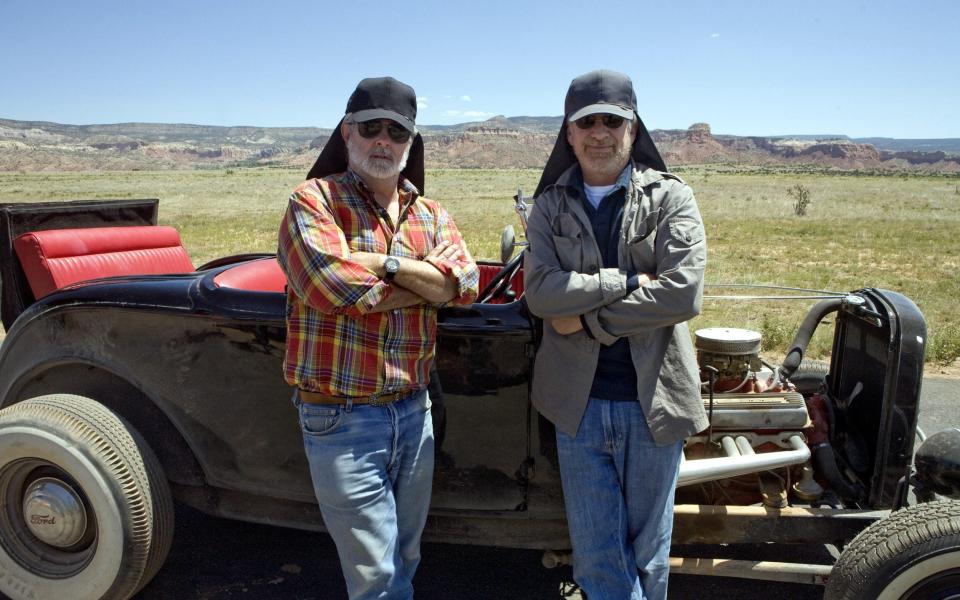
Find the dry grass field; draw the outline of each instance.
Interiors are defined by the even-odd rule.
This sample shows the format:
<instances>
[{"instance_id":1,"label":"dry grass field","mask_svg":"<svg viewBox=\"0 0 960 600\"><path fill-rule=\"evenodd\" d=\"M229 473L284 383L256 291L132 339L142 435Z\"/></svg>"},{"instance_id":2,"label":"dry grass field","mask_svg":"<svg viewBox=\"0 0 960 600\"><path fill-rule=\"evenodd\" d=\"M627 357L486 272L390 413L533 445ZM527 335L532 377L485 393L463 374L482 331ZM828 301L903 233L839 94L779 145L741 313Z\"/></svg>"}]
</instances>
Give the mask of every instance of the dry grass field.
<instances>
[{"instance_id":1,"label":"dry grass field","mask_svg":"<svg viewBox=\"0 0 960 600\"><path fill-rule=\"evenodd\" d=\"M912 298L926 315L929 331L927 362L944 365L960 358L960 318L955 307L960 284L960 179L955 176L881 175L808 169L707 167L686 167L677 171L694 187L706 226L709 246L708 294L739 294L743 290L716 288L715 284L764 283L842 291L870 286L896 290ZM228 253L274 251L276 228L290 190L304 177L301 171L268 169L196 171L60 173L0 173L0 201L26 202L102 198L160 198L160 222L178 227L196 265ZM498 253L499 232L506 223L518 224L509 198L520 188L530 194L540 174L533 170L444 170L427 172L427 195L441 201L452 213L477 258L494 258ZM763 332L765 347L772 353L782 352L813 300L767 301L705 300L703 314L692 327L720 325L751 328ZM795 215L796 198L787 191L799 185L809 193L806 215ZM813 352L821 355L829 351L828 340L816 338Z\"/></svg>"}]
</instances>

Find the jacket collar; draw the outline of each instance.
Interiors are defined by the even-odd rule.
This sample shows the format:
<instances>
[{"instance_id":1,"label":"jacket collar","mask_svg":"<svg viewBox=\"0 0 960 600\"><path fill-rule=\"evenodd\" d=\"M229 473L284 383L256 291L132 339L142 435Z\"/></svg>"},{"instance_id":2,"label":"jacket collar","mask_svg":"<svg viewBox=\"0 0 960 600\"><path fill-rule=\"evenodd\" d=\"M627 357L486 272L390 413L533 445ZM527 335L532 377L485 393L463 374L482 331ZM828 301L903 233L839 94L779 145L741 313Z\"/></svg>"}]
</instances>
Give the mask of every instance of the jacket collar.
<instances>
[{"instance_id":1,"label":"jacket collar","mask_svg":"<svg viewBox=\"0 0 960 600\"><path fill-rule=\"evenodd\" d=\"M630 176L630 180L635 188L641 188L649 186L651 184L664 179L663 174L655 169L641 164L631 163L632 167ZM554 187L564 187L578 190L582 190L583 181L579 163L574 163L559 176L555 183L547 188ZM619 178L617 183L622 182Z\"/></svg>"}]
</instances>

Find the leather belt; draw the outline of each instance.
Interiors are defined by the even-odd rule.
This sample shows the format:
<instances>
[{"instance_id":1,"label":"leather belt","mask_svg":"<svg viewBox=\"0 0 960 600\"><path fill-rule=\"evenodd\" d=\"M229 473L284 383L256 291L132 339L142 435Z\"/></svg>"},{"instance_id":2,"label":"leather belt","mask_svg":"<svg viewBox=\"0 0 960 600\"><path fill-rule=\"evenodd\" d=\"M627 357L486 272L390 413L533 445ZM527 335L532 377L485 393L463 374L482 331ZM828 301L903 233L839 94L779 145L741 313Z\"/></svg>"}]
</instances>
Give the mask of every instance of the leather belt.
<instances>
[{"instance_id":1,"label":"leather belt","mask_svg":"<svg viewBox=\"0 0 960 600\"><path fill-rule=\"evenodd\" d=\"M405 397L419 390L410 390L387 392L365 396L332 396L302 389L298 389L298 396L302 402L306 404L323 405L338 405L350 403L354 405L367 405L380 406L392 403Z\"/></svg>"}]
</instances>

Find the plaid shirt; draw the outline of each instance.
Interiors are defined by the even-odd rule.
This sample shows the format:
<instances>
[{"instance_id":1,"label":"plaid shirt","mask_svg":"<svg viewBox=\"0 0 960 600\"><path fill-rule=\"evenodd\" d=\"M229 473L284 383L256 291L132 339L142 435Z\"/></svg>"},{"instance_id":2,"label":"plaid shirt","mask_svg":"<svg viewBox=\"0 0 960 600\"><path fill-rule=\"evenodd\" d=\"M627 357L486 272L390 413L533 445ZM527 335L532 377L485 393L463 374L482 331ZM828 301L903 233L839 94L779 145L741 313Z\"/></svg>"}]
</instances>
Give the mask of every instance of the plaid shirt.
<instances>
[{"instance_id":1,"label":"plaid shirt","mask_svg":"<svg viewBox=\"0 0 960 600\"><path fill-rule=\"evenodd\" d=\"M336 396L367 396L380 393L421 388L427 384L435 348L437 311L436 304L423 304L382 312L369 312L392 294L393 287L362 266L350 260L350 252L372 252L422 260L442 240L463 241L452 218L436 202L420 197L415 187L401 177L399 227L394 231L386 211L375 202L371 193L356 173L348 172L306 181L293 191L280 227L278 259L288 279L287 312L287 342L284 369L287 383L309 390ZM479 273L475 263L463 260L442 262L444 274L456 276L459 295L450 303L469 304L477 296Z\"/></svg>"}]
</instances>

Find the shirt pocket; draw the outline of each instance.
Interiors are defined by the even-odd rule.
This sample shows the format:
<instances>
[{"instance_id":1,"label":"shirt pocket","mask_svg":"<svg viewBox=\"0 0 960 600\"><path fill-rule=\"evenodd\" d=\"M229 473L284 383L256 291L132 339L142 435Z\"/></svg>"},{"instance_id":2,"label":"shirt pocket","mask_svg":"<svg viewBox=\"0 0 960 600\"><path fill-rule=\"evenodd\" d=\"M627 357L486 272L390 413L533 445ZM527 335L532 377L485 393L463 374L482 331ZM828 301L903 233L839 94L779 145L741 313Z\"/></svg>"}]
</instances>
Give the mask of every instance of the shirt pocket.
<instances>
[{"instance_id":1,"label":"shirt pocket","mask_svg":"<svg viewBox=\"0 0 960 600\"><path fill-rule=\"evenodd\" d=\"M653 211L640 221L634 230L634 234L627 242L627 254L630 270L639 273L656 273L656 244L660 213L659 209Z\"/></svg>"}]
</instances>

